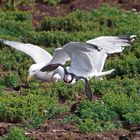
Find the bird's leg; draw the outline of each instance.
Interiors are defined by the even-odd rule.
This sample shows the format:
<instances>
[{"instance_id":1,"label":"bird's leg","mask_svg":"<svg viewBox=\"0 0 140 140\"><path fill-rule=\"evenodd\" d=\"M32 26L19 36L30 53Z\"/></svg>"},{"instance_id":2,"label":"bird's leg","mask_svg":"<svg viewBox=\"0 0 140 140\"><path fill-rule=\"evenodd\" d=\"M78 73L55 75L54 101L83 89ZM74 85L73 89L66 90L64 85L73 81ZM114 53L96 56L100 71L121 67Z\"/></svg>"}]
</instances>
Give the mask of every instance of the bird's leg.
<instances>
[{"instance_id":1,"label":"bird's leg","mask_svg":"<svg viewBox=\"0 0 140 140\"><path fill-rule=\"evenodd\" d=\"M85 79L85 92L89 100L92 101L92 97L93 97L92 91L90 87L89 83L87 79Z\"/></svg>"},{"instance_id":2,"label":"bird's leg","mask_svg":"<svg viewBox=\"0 0 140 140\"><path fill-rule=\"evenodd\" d=\"M85 83L85 93L87 97L90 101L92 101L93 93L92 95L92 90L91 89L88 81L85 77L77 76L76 79L78 80L83 79Z\"/></svg>"}]
</instances>

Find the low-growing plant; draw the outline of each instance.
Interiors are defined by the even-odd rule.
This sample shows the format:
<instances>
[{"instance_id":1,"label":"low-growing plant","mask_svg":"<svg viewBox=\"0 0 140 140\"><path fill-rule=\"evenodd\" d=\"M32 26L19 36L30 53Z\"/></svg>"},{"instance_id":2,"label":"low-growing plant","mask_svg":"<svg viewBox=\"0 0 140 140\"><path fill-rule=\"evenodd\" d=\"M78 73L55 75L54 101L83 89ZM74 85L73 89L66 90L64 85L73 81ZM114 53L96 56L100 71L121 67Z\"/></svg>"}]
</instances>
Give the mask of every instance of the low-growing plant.
<instances>
[{"instance_id":1,"label":"low-growing plant","mask_svg":"<svg viewBox=\"0 0 140 140\"><path fill-rule=\"evenodd\" d=\"M140 123L140 108L138 108L133 112L128 112L122 116L127 120L128 123L135 125L139 125Z\"/></svg>"},{"instance_id":2,"label":"low-growing plant","mask_svg":"<svg viewBox=\"0 0 140 140\"><path fill-rule=\"evenodd\" d=\"M47 3L49 5L58 5L56 4L60 3L61 0L42 0L42 2Z\"/></svg>"},{"instance_id":3,"label":"low-growing plant","mask_svg":"<svg viewBox=\"0 0 140 140\"><path fill-rule=\"evenodd\" d=\"M133 108L132 107L133 103L134 105L134 100L127 95L122 93L118 94L120 93L115 94L109 93L103 96L103 101L110 106L110 108L119 114L123 114L129 112L131 112Z\"/></svg>"},{"instance_id":4,"label":"low-growing plant","mask_svg":"<svg viewBox=\"0 0 140 140\"><path fill-rule=\"evenodd\" d=\"M106 122L108 121L117 119L117 115L114 111L110 110L106 104L105 105L103 101L97 101L93 102L87 101L83 101L79 104L78 109L79 113L81 114L80 117L83 118L87 118L94 119L94 121L98 121L101 120Z\"/></svg>"},{"instance_id":5,"label":"low-growing plant","mask_svg":"<svg viewBox=\"0 0 140 140\"><path fill-rule=\"evenodd\" d=\"M109 130L122 127L121 123L122 122L118 121L118 114L114 111L109 108L109 106L102 101L96 101L92 102L85 100L83 101L81 101L79 105L78 103L78 109L75 111L78 113L69 116L65 116L63 120L62 120L59 122L63 124L68 123L73 123L78 127L81 132L101 131L105 130Z\"/></svg>"},{"instance_id":6,"label":"low-growing plant","mask_svg":"<svg viewBox=\"0 0 140 140\"><path fill-rule=\"evenodd\" d=\"M14 73L10 73L8 74L3 76L2 84L5 86L10 87L14 87L19 86L20 82L20 80L19 75L15 72L16 73L12 72Z\"/></svg>"},{"instance_id":7,"label":"low-growing plant","mask_svg":"<svg viewBox=\"0 0 140 140\"><path fill-rule=\"evenodd\" d=\"M56 97L54 96L52 97L48 95L49 96L41 95L43 94L34 95L30 93L30 94L23 96L21 96L13 94L7 94L0 96L0 121L13 122L19 122L23 124L30 125L32 124L33 126L34 127L40 124L43 120L47 119L52 118L56 115L63 111L63 108L58 105L58 101Z\"/></svg>"},{"instance_id":8,"label":"low-growing plant","mask_svg":"<svg viewBox=\"0 0 140 140\"><path fill-rule=\"evenodd\" d=\"M100 122L97 122L92 119L85 119L82 121L81 122L78 126L78 128L79 128L81 132L85 132L98 131L102 131L103 129L100 124Z\"/></svg>"},{"instance_id":9,"label":"low-growing plant","mask_svg":"<svg viewBox=\"0 0 140 140\"><path fill-rule=\"evenodd\" d=\"M28 22L32 20L32 17L30 13L21 11L9 11L3 12L1 11L0 15L0 19L7 20L15 21Z\"/></svg>"},{"instance_id":10,"label":"low-growing plant","mask_svg":"<svg viewBox=\"0 0 140 140\"><path fill-rule=\"evenodd\" d=\"M81 92L80 94L84 94L83 91L84 89L83 90L83 85L84 83L82 81L77 83L78 84L72 85L68 85L61 81L58 82L51 86L47 88L47 92L51 94L56 95L60 98L58 99L67 100L73 100L78 93Z\"/></svg>"},{"instance_id":11,"label":"low-growing plant","mask_svg":"<svg viewBox=\"0 0 140 140\"><path fill-rule=\"evenodd\" d=\"M1 95L4 91L4 87L1 83L3 82L0 81L0 93Z\"/></svg>"},{"instance_id":12,"label":"low-growing plant","mask_svg":"<svg viewBox=\"0 0 140 140\"><path fill-rule=\"evenodd\" d=\"M124 52L119 54L109 55L105 64L105 67L103 71L111 69L117 69L112 74L103 78L103 80L95 80L94 78L90 80L90 86L97 101L90 102L82 99L77 107L76 113L65 117L60 123L74 123L83 132L100 131L113 129L121 127L123 123L128 123L138 125L140 122L139 112L140 108L140 80L139 82L140 74L140 52L139 48L140 26L140 16L133 12L127 12L118 8L105 5L98 9L91 11L84 11L78 10L73 12L66 16L60 17L46 17L42 20L40 29L36 30L35 29L32 24L31 15L28 13L22 13L17 11L5 13L3 12L0 13L0 38L30 43L46 47L50 47L48 51L53 52L56 47L60 47L66 43L73 41L79 41L83 42L96 37L106 35L120 35L127 34L125 35L135 34L138 36L136 41L131 45L132 47L125 48ZM2 86L0 88L0 121L13 122L18 122L22 124L22 126L37 127L41 122L54 117L58 114L64 111L68 111L68 108L59 106L59 99L65 100L67 105L73 100L78 93L83 92L84 84L82 81L74 85L67 85L62 82L58 82L52 85L48 85L47 87L40 87L45 85L41 84L36 81L31 82L28 89L21 89L20 94L5 93L2 85L11 87L15 86L19 84L19 77L21 83L26 81L27 72L29 67L33 62L27 55L4 45L0 45L0 64L1 78L0 83Z\"/></svg>"},{"instance_id":13,"label":"low-growing plant","mask_svg":"<svg viewBox=\"0 0 140 140\"><path fill-rule=\"evenodd\" d=\"M130 78L126 76L123 78L122 78L118 76L115 78L105 78L105 76L103 80L98 80L94 79L90 80L90 83L93 93L97 95L103 95L108 93L113 94L113 95L118 93L119 94L124 93L122 94L127 94L129 96L135 94L139 94L140 92L140 88L139 84L140 84L138 79L140 78L137 75L134 79L134 75L133 78Z\"/></svg>"},{"instance_id":14,"label":"low-growing plant","mask_svg":"<svg viewBox=\"0 0 140 140\"><path fill-rule=\"evenodd\" d=\"M76 124L74 123L78 124L82 121L81 118L80 118L74 114L69 114L62 119L57 122L63 125L67 124L68 123L72 123Z\"/></svg>"},{"instance_id":15,"label":"low-growing plant","mask_svg":"<svg viewBox=\"0 0 140 140\"><path fill-rule=\"evenodd\" d=\"M4 140L20 140L18 139L23 140L31 140L31 138L30 138L26 136L25 137L24 130L23 129L16 127L12 127L9 132L7 136L4 138L1 139Z\"/></svg>"},{"instance_id":16,"label":"low-growing plant","mask_svg":"<svg viewBox=\"0 0 140 140\"><path fill-rule=\"evenodd\" d=\"M103 101L108 105L110 109L115 111L119 116L121 121L122 121L132 124L139 124L140 120L139 118L140 102L139 94L133 93L130 97L127 95L122 93L120 94L115 94L109 93L103 96Z\"/></svg>"}]
</instances>

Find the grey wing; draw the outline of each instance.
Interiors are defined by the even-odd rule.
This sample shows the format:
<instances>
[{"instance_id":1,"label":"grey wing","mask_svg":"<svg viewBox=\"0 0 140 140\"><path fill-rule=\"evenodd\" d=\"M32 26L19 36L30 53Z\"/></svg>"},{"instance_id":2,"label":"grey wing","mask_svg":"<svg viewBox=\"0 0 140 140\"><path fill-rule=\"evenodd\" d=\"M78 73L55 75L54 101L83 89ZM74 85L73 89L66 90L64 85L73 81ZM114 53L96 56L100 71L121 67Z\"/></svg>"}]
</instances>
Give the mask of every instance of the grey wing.
<instances>
[{"instance_id":1,"label":"grey wing","mask_svg":"<svg viewBox=\"0 0 140 140\"><path fill-rule=\"evenodd\" d=\"M106 53L110 54L114 53L121 52L123 51L124 47L129 46L130 46L130 43L135 40L136 35L129 35L131 36L127 35L129 36L103 36L93 39L86 41L86 43L90 44L95 45L99 48L105 50Z\"/></svg>"},{"instance_id":2,"label":"grey wing","mask_svg":"<svg viewBox=\"0 0 140 140\"><path fill-rule=\"evenodd\" d=\"M105 61L107 57L107 55L105 51L103 50L99 51L90 52L91 54L91 60L93 64L95 69L96 69L97 72L101 72L103 69Z\"/></svg>"},{"instance_id":3,"label":"grey wing","mask_svg":"<svg viewBox=\"0 0 140 140\"><path fill-rule=\"evenodd\" d=\"M76 74L77 76L81 76L85 77L89 76L93 73L102 71L102 69L104 65L105 60L107 56L108 55L104 52L106 51L99 51L92 46L85 43L71 42L73 43L69 43L64 46L64 50L67 52L71 59L71 65L69 69L69 72Z\"/></svg>"},{"instance_id":4,"label":"grey wing","mask_svg":"<svg viewBox=\"0 0 140 140\"><path fill-rule=\"evenodd\" d=\"M32 57L35 62L38 63L46 63L50 62L52 58L51 54L46 51L43 49L35 45L23 43L11 41L0 39L0 43L1 41L2 43L7 45L11 47L21 51L27 54Z\"/></svg>"},{"instance_id":5,"label":"grey wing","mask_svg":"<svg viewBox=\"0 0 140 140\"><path fill-rule=\"evenodd\" d=\"M67 62L70 58L68 54L67 54L63 48L59 48L55 49L55 51L53 55L53 57L49 64L58 64L56 63L61 64L62 64L62 65L66 63L66 60Z\"/></svg>"}]
</instances>

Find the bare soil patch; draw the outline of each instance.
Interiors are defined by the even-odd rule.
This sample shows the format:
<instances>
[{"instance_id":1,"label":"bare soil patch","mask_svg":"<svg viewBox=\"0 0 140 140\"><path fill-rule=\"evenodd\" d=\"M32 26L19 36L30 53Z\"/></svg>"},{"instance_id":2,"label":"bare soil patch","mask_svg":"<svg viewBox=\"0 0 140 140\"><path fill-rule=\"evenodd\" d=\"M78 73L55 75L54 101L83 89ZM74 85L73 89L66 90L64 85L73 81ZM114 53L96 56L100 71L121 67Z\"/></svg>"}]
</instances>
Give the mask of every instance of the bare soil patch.
<instances>
[{"instance_id":1,"label":"bare soil patch","mask_svg":"<svg viewBox=\"0 0 140 140\"><path fill-rule=\"evenodd\" d=\"M135 10L140 11L140 4L139 0L133 0L135 1L129 0L74 0L76 1L68 2L70 1L60 3L59 5L55 6L51 6L41 3L36 3L32 5L28 6L19 5L19 9L23 11L28 11L32 13L33 17L33 22L36 27L37 25L38 27L39 23L44 16L53 16L51 17L63 16L69 14L71 12L77 10L75 9L86 10L92 10L97 8L101 6L102 4L107 3L112 5L116 5L121 7L125 9L126 10L137 9Z\"/></svg>"}]
</instances>

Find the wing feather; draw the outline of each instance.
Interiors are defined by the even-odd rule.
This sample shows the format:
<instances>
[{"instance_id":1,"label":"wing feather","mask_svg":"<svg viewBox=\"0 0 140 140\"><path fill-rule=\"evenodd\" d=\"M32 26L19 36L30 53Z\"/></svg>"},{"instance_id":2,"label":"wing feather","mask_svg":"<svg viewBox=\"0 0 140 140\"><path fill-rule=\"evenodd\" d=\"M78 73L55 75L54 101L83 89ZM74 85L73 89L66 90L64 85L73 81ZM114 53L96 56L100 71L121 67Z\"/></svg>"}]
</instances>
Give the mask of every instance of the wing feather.
<instances>
[{"instance_id":1,"label":"wing feather","mask_svg":"<svg viewBox=\"0 0 140 140\"><path fill-rule=\"evenodd\" d=\"M66 60L67 62L70 58L68 54L67 54L63 48L59 48L55 49L55 51L53 55L53 57L49 64L58 64L56 63L61 64L62 64L62 65L66 63Z\"/></svg>"},{"instance_id":2,"label":"wing feather","mask_svg":"<svg viewBox=\"0 0 140 140\"><path fill-rule=\"evenodd\" d=\"M69 72L73 73L78 76L81 76L86 77L91 76L94 72L98 72L102 71L102 69L104 65L105 60L107 56L107 55L104 50L99 51L90 45L89 45L85 43L73 42L65 45L63 49L65 50L71 59L71 65L69 69Z\"/></svg>"},{"instance_id":3,"label":"wing feather","mask_svg":"<svg viewBox=\"0 0 140 140\"><path fill-rule=\"evenodd\" d=\"M135 35L132 35L128 36L105 36L97 37L97 38L86 41L86 43L98 46L100 49L104 49L106 53L110 54L115 53L122 52L124 48L125 47L130 46L130 42L131 44L132 40L133 42L136 36Z\"/></svg>"},{"instance_id":4,"label":"wing feather","mask_svg":"<svg viewBox=\"0 0 140 140\"><path fill-rule=\"evenodd\" d=\"M46 51L43 49L37 46L36 45L23 43L11 41L0 39L0 43L1 41L2 43L7 45L11 47L21 51L32 57L33 60L37 63L48 63L50 62L52 58L51 54Z\"/></svg>"}]
</instances>

